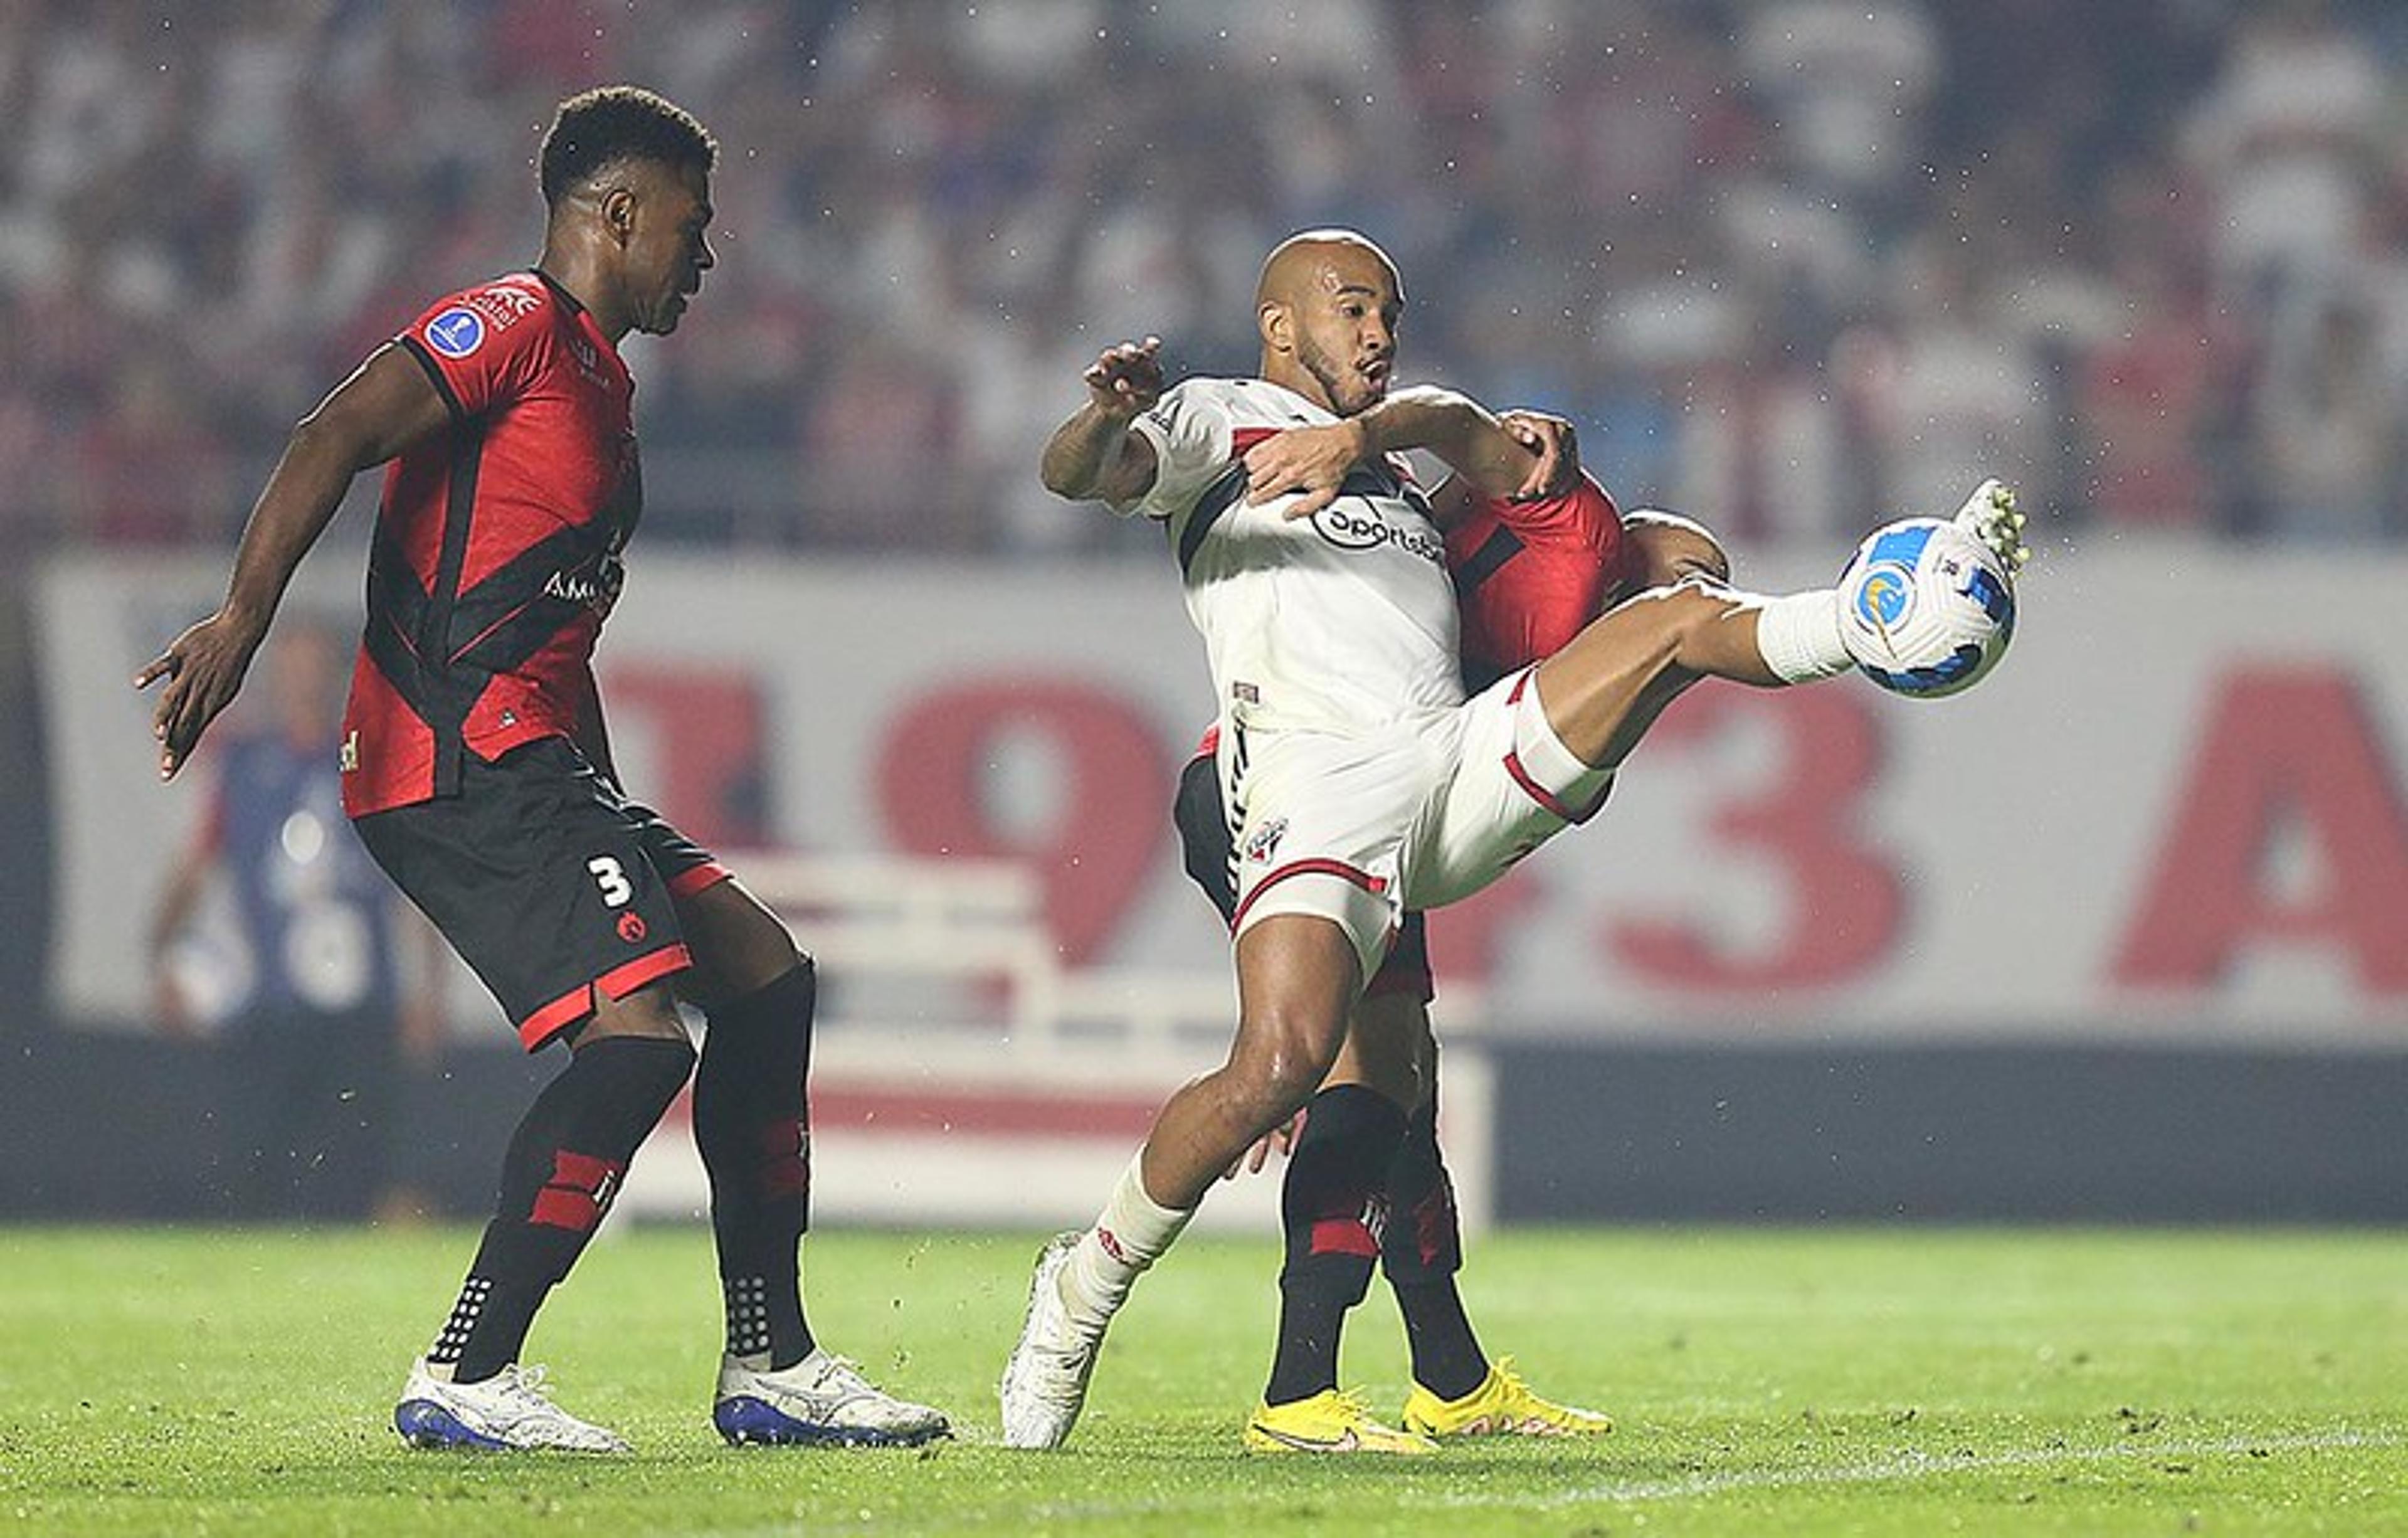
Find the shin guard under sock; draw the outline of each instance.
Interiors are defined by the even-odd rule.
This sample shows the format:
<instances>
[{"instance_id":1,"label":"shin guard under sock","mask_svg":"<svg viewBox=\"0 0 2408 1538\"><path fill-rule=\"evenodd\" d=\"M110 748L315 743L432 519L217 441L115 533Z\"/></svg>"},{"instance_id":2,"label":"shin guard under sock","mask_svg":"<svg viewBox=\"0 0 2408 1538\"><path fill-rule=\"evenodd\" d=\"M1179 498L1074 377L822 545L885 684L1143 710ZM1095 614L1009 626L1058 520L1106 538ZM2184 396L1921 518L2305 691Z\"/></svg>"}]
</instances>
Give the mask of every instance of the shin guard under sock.
<instances>
[{"instance_id":1,"label":"shin guard under sock","mask_svg":"<svg viewBox=\"0 0 2408 1538\"><path fill-rule=\"evenodd\" d=\"M798 1246L809 1222L810 1145L807 1087L815 998L815 971L809 959L752 994L710 1011L694 1096L694 1132L710 1182L711 1217L724 1298L727 1354L777 1371L801 1360L815 1347L801 1301Z\"/></svg>"},{"instance_id":2,"label":"shin guard under sock","mask_svg":"<svg viewBox=\"0 0 2408 1538\"><path fill-rule=\"evenodd\" d=\"M517 1359L535 1315L550 1289L566 1276L610 1206L633 1155L676 1096L695 1064L695 1051L681 1040L609 1036L577 1048L567 1067L539 1093L516 1129L506 1152L495 1208L455 1307L427 1357L431 1366L460 1382L480 1382Z\"/></svg>"},{"instance_id":3,"label":"shin guard under sock","mask_svg":"<svg viewBox=\"0 0 2408 1538\"><path fill-rule=\"evenodd\" d=\"M1386 1177L1392 1215L1382 1241L1382 1262L1406 1326L1414 1381L1443 1399L1457 1399L1484 1383L1489 1367L1463 1308L1455 1279L1462 1259L1459 1217L1437 1135L1435 1093L1408 1117L1406 1132Z\"/></svg>"},{"instance_id":4,"label":"shin guard under sock","mask_svg":"<svg viewBox=\"0 0 2408 1538\"><path fill-rule=\"evenodd\" d=\"M1303 1399L1337 1386L1340 1341L1345 1312L1363 1301L1387 1226L1386 1175L1405 1129L1405 1115L1394 1102L1362 1085L1345 1085L1325 1089L1312 1101L1285 1175L1282 1203L1285 1258L1280 1280L1282 1305L1279 1337L1264 1401L1275 1405Z\"/></svg>"}]
</instances>

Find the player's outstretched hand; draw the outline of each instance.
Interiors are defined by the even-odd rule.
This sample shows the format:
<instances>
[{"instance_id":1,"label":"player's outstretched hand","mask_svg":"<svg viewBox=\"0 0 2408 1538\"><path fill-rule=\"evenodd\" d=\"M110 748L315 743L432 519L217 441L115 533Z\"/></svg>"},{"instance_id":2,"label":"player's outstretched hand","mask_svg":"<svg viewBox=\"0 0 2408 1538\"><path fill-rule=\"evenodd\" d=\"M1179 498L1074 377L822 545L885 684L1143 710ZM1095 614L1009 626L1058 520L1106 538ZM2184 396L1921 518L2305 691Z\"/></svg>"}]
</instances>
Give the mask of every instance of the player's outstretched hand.
<instances>
[{"instance_id":1,"label":"player's outstretched hand","mask_svg":"<svg viewBox=\"0 0 2408 1538\"><path fill-rule=\"evenodd\" d=\"M1126 421L1152 408L1163 392L1165 380L1159 357L1160 338L1149 337L1141 343L1122 342L1105 350L1082 375L1093 405L1099 410Z\"/></svg>"},{"instance_id":2,"label":"player's outstretched hand","mask_svg":"<svg viewBox=\"0 0 2408 1538\"><path fill-rule=\"evenodd\" d=\"M239 622L222 611L185 630L135 676L134 686L140 690L164 678L167 681L153 714L152 734L160 748L159 769L161 780L170 780L184 764L208 726L236 697L265 629Z\"/></svg>"},{"instance_id":3,"label":"player's outstretched hand","mask_svg":"<svg viewBox=\"0 0 2408 1538\"><path fill-rule=\"evenodd\" d=\"M2028 518L2018 508L2014 490L1994 478L1985 480L1956 513L1954 521L1987 546L2007 568L2011 576L2019 573L2031 555L2022 538Z\"/></svg>"},{"instance_id":4,"label":"player's outstretched hand","mask_svg":"<svg viewBox=\"0 0 2408 1538\"><path fill-rule=\"evenodd\" d=\"M1572 490L1581 469L1574 424L1566 418L1526 409L1515 409L1499 413L1498 424L1510 436L1538 455L1520 487L1513 495L1514 501L1531 501L1561 496Z\"/></svg>"},{"instance_id":5,"label":"player's outstretched hand","mask_svg":"<svg viewBox=\"0 0 2408 1538\"><path fill-rule=\"evenodd\" d=\"M1243 459L1248 472L1247 504L1259 505L1289 493L1297 494L1297 499L1281 513L1286 519L1307 518L1334 502L1349 471L1364 457L1367 448L1366 431L1360 422L1350 420L1334 424L1287 429L1262 439L1248 450Z\"/></svg>"}]
</instances>

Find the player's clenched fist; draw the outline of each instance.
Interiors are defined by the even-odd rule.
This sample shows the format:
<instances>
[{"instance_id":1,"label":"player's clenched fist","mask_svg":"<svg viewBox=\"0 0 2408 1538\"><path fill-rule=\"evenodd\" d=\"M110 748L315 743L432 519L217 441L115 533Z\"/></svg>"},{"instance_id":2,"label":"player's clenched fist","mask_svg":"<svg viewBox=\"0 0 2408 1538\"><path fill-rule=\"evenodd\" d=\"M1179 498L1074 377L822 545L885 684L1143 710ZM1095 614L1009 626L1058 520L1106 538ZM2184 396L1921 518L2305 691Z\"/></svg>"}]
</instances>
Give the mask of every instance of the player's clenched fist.
<instances>
[{"instance_id":1,"label":"player's clenched fist","mask_svg":"<svg viewBox=\"0 0 2408 1538\"><path fill-rule=\"evenodd\" d=\"M1164 390L1164 377L1159 358L1160 338L1149 337L1141 343L1124 342L1105 350L1082 376L1096 409L1125 420L1150 410Z\"/></svg>"}]
</instances>

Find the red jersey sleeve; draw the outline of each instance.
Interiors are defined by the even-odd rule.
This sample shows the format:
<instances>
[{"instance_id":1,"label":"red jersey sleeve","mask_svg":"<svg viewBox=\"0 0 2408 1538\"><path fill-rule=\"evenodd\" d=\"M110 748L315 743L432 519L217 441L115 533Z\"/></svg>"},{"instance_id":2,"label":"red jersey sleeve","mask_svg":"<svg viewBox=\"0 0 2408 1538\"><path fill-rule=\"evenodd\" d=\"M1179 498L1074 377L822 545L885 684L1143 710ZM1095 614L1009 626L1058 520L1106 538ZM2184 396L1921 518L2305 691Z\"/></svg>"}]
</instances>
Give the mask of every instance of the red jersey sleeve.
<instances>
[{"instance_id":1,"label":"red jersey sleeve","mask_svg":"<svg viewBox=\"0 0 2408 1538\"><path fill-rule=\"evenodd\" d=\"M435 381L457 417L475 418L523 393L546 370L553 326L539 323L540 314L555 301L538 277L516 274L437 300L399 338Z\"/></svg>"}]
</instances>

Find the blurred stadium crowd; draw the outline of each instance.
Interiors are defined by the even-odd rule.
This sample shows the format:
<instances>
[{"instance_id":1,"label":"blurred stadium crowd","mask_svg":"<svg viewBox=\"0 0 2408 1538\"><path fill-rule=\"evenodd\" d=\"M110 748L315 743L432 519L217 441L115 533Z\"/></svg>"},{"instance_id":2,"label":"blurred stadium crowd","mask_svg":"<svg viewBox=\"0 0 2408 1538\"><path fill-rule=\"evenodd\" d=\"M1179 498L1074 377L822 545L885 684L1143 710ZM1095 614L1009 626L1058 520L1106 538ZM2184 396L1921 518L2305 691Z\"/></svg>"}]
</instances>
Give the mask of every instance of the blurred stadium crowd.
<instances>
[{"instance_id":1,"label":"blurred stadium crowd","mask_svg":"<svg viewBox=\"0 0 2408 1538\"><path fill-rule=\"evenodd\" d=\"M1692 508L1748 541L1833 541L1880 513L1952 506L1977 469L2009 472L2070 528L2321 542L2401 539L2408 352L2408 7L2384 0L229 0L209 4L0 0L0 540L10 550L226 542L287 428L337 377L437 294L534 258L541 226L530 160L552 102L584 84L637 79L690 104L722 137L720 266L678 338L631 343L648 462L647 542L1037 557L1153 551L1153 540L1044 496L1033 462L1098 345L1157 332L1178 369L1247 370L1254 264L1276 237L1310 223L1355 223L1398 255L1412 296L1402 374L1572 416L1590 458L1626 500Z\"/></svg>"}]
</instances>

